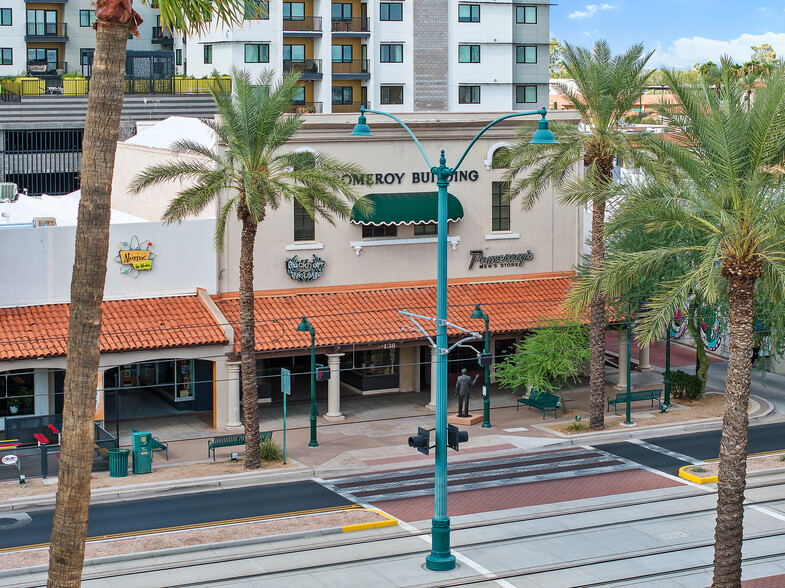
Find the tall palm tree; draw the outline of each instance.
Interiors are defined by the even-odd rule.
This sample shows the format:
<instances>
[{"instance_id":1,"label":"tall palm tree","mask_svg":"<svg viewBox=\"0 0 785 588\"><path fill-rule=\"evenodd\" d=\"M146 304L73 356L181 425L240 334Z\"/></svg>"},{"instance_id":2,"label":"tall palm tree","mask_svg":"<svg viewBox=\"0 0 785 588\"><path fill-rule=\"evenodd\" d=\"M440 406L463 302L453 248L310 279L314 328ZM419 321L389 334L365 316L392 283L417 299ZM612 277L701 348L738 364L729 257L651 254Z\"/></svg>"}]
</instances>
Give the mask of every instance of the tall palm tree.
<instances>
[{"instance_id":1,"label":"tall palm tree","mask_svg":"<svg viewBox=\"0 0 785 588\"><path fill-rule=\"evenodd\" d=\"M96 0L95 46L86 117L81 166L81 197L76 235L75 260L72 273L68 347L63 409L63 429L58 487L51 539L48 585L52 587L80 586L87 528L93 451L95 394L100 352L101 303L104 289L109 238L110 199L115 152L123 103L126 46L128 33L138 36L137 27L142 21L129 0ZM228 23L240 22L243 2L239 0L158 0L164 27L183 22L186 30L199 30L214 15Z\"/></svg>"},{"instance_id":2,"label":"tall palm tree","mask_svg":"<svg viewBox=\"0 0 785 588\"><path fill-rule=\"evenodd\" d=\"M559 141L557 145L537 146L528 144L528 139L521 136L503 163L510 165L504 179L510 183L509 198L521 196L523 210L532 209L549 185L561 191L559 198L562 203L592 205L591 268L599 268L604 260L604 227L606 202L610 187L615 158L620 157L627 163L650 169L653 163L646 153L637 149L630 136L621 131L619 123L634 106L644 92L651 71L646 71L645 66L652 53L644 54L642 44L634 45L623 54L614 56L606 42L601 40L590 50L565 43L563 61L566 71L574 79L577 91L563 84L558 84L559 89L580 114L588 129L585 133L569 123L553 123L552 128ZM600 292L591 302L590 319L590 427L601 430L604 426L605 364L605 302ZM574 182L575 165L587 165L584 181Z\"/></svg>"},{"instance_id":3,"label":"tall palm tree","mask_svg":"<svg viewBox=\"0 0 785 588\"><path fill-rule=\"evenodd\" d=\"M137 191L176 179L193 181L191 186L180 191L172 201L164 214L165 222L178 222L201 211L228 191L228 200L222 201L215 232L215 248L222 251L228 219L233 212L241 223L239 311L240 315L243 424L245 428L246 449L245 468L260 468L259 426L254 327L254 244L259 226L270 210L278 209L282 203L296 201L313 217L320 217L333 224L335 217L346 218L351 214L351 204L358 200L354 190L341 179L346 176L365 173L361 167L339 161L326 153L286 152L280 150L303 125L301 114L289 114L299 78L297 74L288 75L275 83L273 71L266 71L255 82L246 71L232 71L234 95L222 88L212 91L219 115L218 122L206 121L226 148L221 153L191 141L182 140L175 143L173 151L200 157L151 166L141 172L132 183L132 190ZM365 200L359 203L367 210Z\"/></svg>"},{"instance_id":4,"label":"tall palm tree","mask_svg":"<svg viewBox=\"0 0 785 588\"><path fill-rule=\"evenodd\" d=\"M683 306L693 288L707 303L715 303L721 295L728 297L729 359L721 443L715 535L714 587L740 587L748 421L747 409L750 390L751 355L754 335L754 300L756 284L764 289L771 301L782 300L785 289L785 201L782 196L785 154L785 81L782 70L772 72L756 90L755 100L747 107L743 89L731 70L725 68L717 96L704 77L699 88L686 87L673 72L665 75L681 105L681 115L663 114L680 134L674 142L659 136L651 136L648 143L658 156L673 165L677 173L673 183L653 182L629 187L626 201L610 228L642 224L651 232L689 231L696 243L688 246L665 245L653 250L617 256L573 290L572 309L588 304L599 289L609 296L620 295L628 285L644 276L657 274L674 259L686 253L696 253L699 261L659 286L639 327L638 337L646 342L658 336L677 309Z\"/></svg>"}]
</instances>

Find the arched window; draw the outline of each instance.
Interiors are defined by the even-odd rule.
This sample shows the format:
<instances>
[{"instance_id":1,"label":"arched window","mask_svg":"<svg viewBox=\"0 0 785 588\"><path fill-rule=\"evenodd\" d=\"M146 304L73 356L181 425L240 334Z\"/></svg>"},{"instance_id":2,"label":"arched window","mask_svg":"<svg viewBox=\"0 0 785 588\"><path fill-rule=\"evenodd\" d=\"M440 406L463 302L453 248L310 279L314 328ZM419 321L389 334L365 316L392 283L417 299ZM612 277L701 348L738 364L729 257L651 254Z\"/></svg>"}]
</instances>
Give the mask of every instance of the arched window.
<instances>
[{"instance_id":1,"label":"arched window","mask_svg":"<svg viewBox=\"0 0 785 588\"><path fill-rule=\"evenodd\" d=\"M483 162L487 170L496 169L502 168L495 161L498 154L510 150L512 146L506 142L498 142L491 146L487 151L485 160Z\"/></svg>"},{"instance_id":2,"label":"arched window","mask_svg":"<svg viewBox=\"0 0 785 588\"><path fill-rule=\"evenodd\" d=\"M501 163L500 158L502 158L509 155L511 151L508 147L501 147L494 152L492 156L491 169L503 169L509 166Z\"/></svg>"}]
</instances>

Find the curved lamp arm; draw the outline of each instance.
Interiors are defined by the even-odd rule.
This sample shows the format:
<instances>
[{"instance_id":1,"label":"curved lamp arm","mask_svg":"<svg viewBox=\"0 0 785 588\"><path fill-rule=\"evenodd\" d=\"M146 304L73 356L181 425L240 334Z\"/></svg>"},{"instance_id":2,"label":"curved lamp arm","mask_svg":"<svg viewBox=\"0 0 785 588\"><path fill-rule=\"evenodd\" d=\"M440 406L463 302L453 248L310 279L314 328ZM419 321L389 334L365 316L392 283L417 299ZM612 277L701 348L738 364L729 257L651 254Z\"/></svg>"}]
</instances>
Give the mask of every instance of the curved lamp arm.
<instances>
[{"instance_id":1,"label":"curved lamp arm","mask_svg":"<svg viewBox=\"0 0 785 588\"><path fill-rule=\"evenodd\" d=\"M434 167L430 162L418 139L405 123L395 116L391 114L381 111L370 110L363 107L360 110L362 116L367 113L382 115L392 119L402 126L405 129L415 142L427 164L430 170ZM494 121L494 123L499 121Z\"/></svg>"}]
</instances>

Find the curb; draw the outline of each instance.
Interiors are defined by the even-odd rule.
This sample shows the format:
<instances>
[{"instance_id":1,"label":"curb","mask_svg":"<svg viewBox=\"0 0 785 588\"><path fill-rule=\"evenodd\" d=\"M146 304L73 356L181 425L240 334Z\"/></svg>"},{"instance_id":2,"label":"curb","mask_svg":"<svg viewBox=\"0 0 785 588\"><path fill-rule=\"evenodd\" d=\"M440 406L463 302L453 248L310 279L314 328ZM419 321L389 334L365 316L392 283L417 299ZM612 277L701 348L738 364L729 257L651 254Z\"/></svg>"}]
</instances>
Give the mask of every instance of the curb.
<instances>
[{"instance_id":1,"label":"curb","mask_svg":"<svg viewBox=\"0 0 785 588\"><path fill-rule=\"evenodd\" d=\"M219 543L210 543L198 545L178 547L151 551L123 554L98 558L85 559L83 566L86 572L90 566L150 559L186 553L192 553L252 545L266 544L275 541L291 540L364 530L398 525L398 520L378 510L369 508L353 508L352 511L363 510L376 513L388 520L336 527L258 537L232 540ZM0 570L0 578L12 578L32 574L48 572L48 564L23 568ZM84 577L84 581L89 581L90 577ZM138 572L145 572L141 568Z\"/></svg>"},{"instance_id":2,"label":"curb","mask_svg":"<svg viewBox=\"0 0 785 588\"><path fill-rule=\"evenodd\" d=\"M679 476L684 479L697 484L718 483L718 476L708 476L702 477L691 474L688 470L705 465L718 462L720 458L715 458L704 462L700 464L689 464L679 469ZM773 475L785 473L785 467L779 467L769 469L746 472L746 478L768 475ZM753 455L748 455L746 459L778 454L785 455L785 450L776 450Z\"/></svg>"}]
</instances>

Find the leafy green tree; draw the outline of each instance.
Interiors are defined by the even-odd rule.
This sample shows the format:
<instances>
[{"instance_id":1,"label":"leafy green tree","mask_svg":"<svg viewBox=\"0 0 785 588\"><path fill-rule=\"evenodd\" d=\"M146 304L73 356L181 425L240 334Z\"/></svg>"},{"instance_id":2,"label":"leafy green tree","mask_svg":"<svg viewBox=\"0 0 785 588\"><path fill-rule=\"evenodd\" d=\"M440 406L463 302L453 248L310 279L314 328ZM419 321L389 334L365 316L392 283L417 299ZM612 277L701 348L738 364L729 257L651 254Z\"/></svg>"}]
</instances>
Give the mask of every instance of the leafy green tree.
<instances>
[{"instance_id":1,"label":"leafy green tree","mask_svg":"<svg viewBox=\"0 0 785 588\"><path fill-rule=\"evenodd\" d=\"M555 38L551 38L549 44L549 74L550 78L559 78L564 77L565 70L562 62L563 48L562 44L558 42Z\"/></svg>"},{"instance_id":2,"label":"leafy green tree","mask_svg":"<svg viewBox=\"0 0 785 588\"><path fill-rule=\"evenodd\" d=\"M616 157L655 173L655 163L646 152L638 149L631 136L622 132L618 124L627 111L631 111L645 90L650 73L644 69L652 53L644 54L642 44L635 45L622 55L613 55L606 41L598 41L592 50L565 44L564 67L577 86L577 92L562 84L559 89L583 118L589 132L580 131L569 123L553 123L552 128L559 142L555 145L530 145L528 136L523 132L503 163L510 168L504 177L509 184L509 198L521 197L523 210L531 210L550 186L559 191L558 200L563 204L590 205L592 211L591 266L599 270L604 260L604 230L606 199L612 187L612 173ZM597 292L591 303L590 316L591 333L590 390L590 425L592 429L602 429L604 425L605 373L605 301L601 292ZM575 181L576 166L586 165L584 177Z\"/></svg>"},{"instance_id":3,"label":"leafy green tree","mask_svg":"<svg viewBox=\"0 0 785 588\"><path fill-rule=\"evenodd\" d=\"M601 267L573 290L570 307L574 311L589 304L599 292L616 297L644 276L657 275L672 259L690 251L701 261L658 287L639 326L638 336L646 343L658 335L694 290L708 303L717 303L723 288L727 289L729 333L729 356L720 457L715 536L714 587L737 587L741 585L741 558L748 435L748 402L750 390L751 356L755 334L755 290L760 286L769 300L781 301L785 290L785 201L782 197L785 153L785 79L780 68L765 78L752 105L745 105L744 92L729 68L724 68L718 94L711 91L705 78L698 89L681 84L677 76L669 72L670 84L683 108L681 115L662 114L678 132L678 142L654 135L646 141L655 154L672 165L677 172L672 183L648 182L628 187L627 198L613 224L622 228L640 224L652 231L688 230L696 241L695 245L667 245L650 251L621 255Z\"/></svg>"},{"instance_id":4,"label":"leafy green tree","mask_svg":"<svg viewBox=\"0 0 785 588\"><path fill-rule=\"evenodd\" d=\"M278 209L282 204L296 201L314 218L319 217L333 224L335 217L348 218L352 205L357 199L354 189L342 180L343 176L365 174L361 167L340 161L325 153L286 152L282 149L303 124L302 115L289 113L299 80L299 74L288 75L276 83L273 71L267 71L254 81L248 72L232 70L233 95L222 87L212 92L219 116L218 122L206 121L223 144L217 151L185 139L174 143L175 153L198 156L151 166L142 171L132 182L134 192L175 180L191 180L190 185L177 193L164 214L164 222L178 222L197 214L228 191L228 200L222 201L215 232L215 248L222 251L228 220L233 213L241 223L239 310L240 317L243 424L245 429L246 451L245 468L260 468L260 444L255 346L254 293L254 246L257 233L269 210Z\"/></svg>"}]
</instances>

